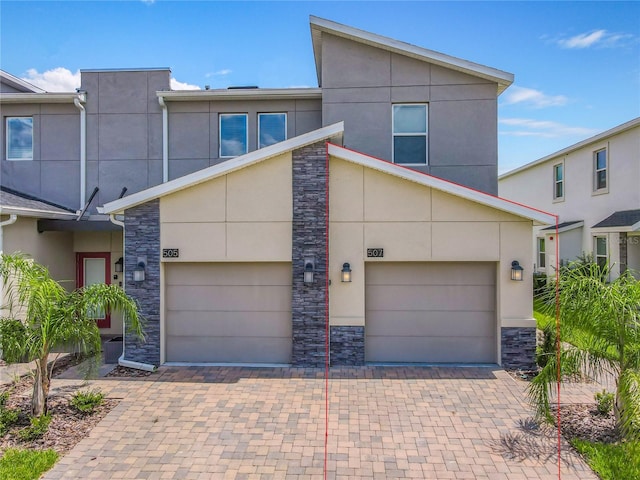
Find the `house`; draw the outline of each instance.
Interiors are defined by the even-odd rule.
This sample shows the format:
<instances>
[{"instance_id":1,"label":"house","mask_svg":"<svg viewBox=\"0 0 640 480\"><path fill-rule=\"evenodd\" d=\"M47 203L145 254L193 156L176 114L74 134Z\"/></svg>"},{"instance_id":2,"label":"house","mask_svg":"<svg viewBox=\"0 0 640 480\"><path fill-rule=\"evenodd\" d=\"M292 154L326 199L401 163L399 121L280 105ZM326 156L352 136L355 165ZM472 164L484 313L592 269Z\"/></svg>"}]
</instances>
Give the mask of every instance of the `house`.
<instances>
[{"instance_id":1,"label":"house","mask_svg":"<svg viewBox=\"0 0 640 480\"><path fill-rule=\"evenodd\" d=\"M628 268L640 279L640 118L636 118L604 132L499 176L499 191L501 196L559 215L558 229L554 226L534 227L534 271L554 276L556 262L563 264L573 261L583 254L591 254L598 263L611 265L611 279L616 278ZM556 249L560 258L556 260Z\"/></svg>"},{"instance_id":2,"label":"house","mask_svg":"<svg viewBox=\"0 0 640 480\"><path fill-rule=\"evenodd\" d=\"M147 323L147 341L141 344L126 336L121 364L144 367L166 363L215 363L323 365L328 345L332 365L360 365L367 363L497 363L511 367L532 365L535 347L535 322L532 317L531 276L513 282L518 266L532 264L531 235L533 225L549 225L553 216L497 197L497 96L514 81L511 74L312 16L311 30L319 87L282 89L232 88L222 90L170 91L170 70L83 70L80 90L67 94L47 94L15 81L6 73L0 103L4 120L2 186L13 197L3 201L4 251L18 250L31 235L56 246L59 279L74 271L77 285L100 280L120 282L139 304ZM28 216L18 206L31 198L64 211ZM122 318L99 318L104 334L122 333ZM18 215L9 218L7 206Z\"/></svg>"}]
</instances>

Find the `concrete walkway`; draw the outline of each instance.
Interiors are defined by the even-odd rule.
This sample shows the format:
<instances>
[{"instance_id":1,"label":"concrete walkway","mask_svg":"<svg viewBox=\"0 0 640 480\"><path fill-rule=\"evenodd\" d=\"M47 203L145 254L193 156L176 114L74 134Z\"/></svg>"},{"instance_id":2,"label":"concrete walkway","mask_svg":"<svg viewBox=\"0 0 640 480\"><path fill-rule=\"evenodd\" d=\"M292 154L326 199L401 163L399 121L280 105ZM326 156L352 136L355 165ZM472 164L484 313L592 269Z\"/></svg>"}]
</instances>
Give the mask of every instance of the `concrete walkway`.
<instances>
[{"instance_id":1,"label":"concrete walkway","mask_svg":"<svg viewBox=\"0 0 640 480\"><path fill-rule=\"evenodd\" d=\"M323 479L325 432L325 384L323 370L272 368L164 367L147 379L99 379L91 383L123 401L46 475L44 479ZM526 383L515 380L499 368L363 367L330 370L327 451L327 478L353 479L396 478L526 480L558 478L556 431L543 432L531 426L530 410L523 400ZM562 479L597 479L580 458L563 443L561 469ZM53 394L81 381L57 379L53 383Z\"/></svg>"}]
</instances>

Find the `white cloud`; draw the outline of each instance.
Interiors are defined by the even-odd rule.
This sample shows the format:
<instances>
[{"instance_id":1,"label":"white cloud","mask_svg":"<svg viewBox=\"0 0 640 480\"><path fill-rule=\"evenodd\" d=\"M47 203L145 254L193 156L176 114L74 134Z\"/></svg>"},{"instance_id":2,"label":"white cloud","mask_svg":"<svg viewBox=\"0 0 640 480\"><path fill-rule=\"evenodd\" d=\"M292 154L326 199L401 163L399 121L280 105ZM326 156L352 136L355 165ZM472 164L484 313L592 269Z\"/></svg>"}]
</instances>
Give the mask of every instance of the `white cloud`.
<instances>
[{"instance_id":1,"label":"white cloud","mask_svg":"<svg viewBox=\"0 0 640 480\"><path fill-rule=\"evenodd\" d=\"M205 74L205 77L208 78L215 76L224 76L228 75L232 73L232 69L223 69Z\"/></svg>"},{"instance_id":2,"label":"white cloud","mask_svg":"<svg viewBox=\"0 0 640 480\"><path fill-rule=\"evenodd\" d=\"M171 89L174 90L198 90L202 89L199 86L190 84L183 82L181 82L173 78L171 78L170 83Z\"/></svg>"},{"instance_id":3,"label":"white cloud","mask_svg":"<svg viewBox=\"0 0 640 480\"><path fill-rule=\"evenodd\" d=\"M20 77L24 80L49 92L73 92L76 88L80 87L80 72L79 70L74 73L67 69L62 67L58 67L41 73L34 69L30 69L26 72L26 76Z\"/></svg>"},{"instance_id":4,"label":"white cloud","mask_svg":"<svg viewBox=\"0 0 640 480\"><path fill-rule=\"evenodd\" d=\"M508 129L500 129L500 134L503 135L521 137L532 137L555 138L570 136L581 136L586 137L597 134L599 130L583 127L578 127L565 125L554 121L539 120L520 118L500 118L497 123L508 127Z\"/></svg>"},{"instance_id":5,"label":"white cloud","mask_svg":"<svg viewBox=\"0 0 640 480\"><path fill-rule=\"evenodd\" d=\"M548 95L538 90L517 86L513 85L503 96L504 104L508 105L513 104L523 104L531 106L535 108L541 108L566 105L568 101L568 97L561 95Z\"/></svg>"},{"instance_id":6,"label":"white cloud","mask_svg":"<svg viewBox=\"0 0 640 480\"><path fill-rule=\"evenodd\" d=\"M559 38L554 41L561 47L567 49L581 49L593 47L604 47L611 48L624 46L627 41L634 38L632 34L618 33L611 33L604 29L600 29L582 33L566 38Z\"/></svg>"}]
</instances>

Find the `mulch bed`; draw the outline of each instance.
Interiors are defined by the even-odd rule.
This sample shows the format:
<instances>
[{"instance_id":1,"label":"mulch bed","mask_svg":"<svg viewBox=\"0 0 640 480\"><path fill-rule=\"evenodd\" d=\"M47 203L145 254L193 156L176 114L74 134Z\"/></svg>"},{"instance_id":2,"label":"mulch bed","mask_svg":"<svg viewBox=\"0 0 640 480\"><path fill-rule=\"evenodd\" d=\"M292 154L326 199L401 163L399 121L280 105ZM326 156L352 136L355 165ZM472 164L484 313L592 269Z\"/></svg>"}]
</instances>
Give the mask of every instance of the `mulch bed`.
<instances>
[{"instance_id":1,"label":"mulch bed","mask_svg":"<svg viewBox=\"0 0 640 480\"><path fill-rule=\"evenodd\" d=\"M147 377L153 374L153 372L140 370L131 368L125 367L118 365L104 377L134 378L138 378Z\"/></svg>"}]
</instances>

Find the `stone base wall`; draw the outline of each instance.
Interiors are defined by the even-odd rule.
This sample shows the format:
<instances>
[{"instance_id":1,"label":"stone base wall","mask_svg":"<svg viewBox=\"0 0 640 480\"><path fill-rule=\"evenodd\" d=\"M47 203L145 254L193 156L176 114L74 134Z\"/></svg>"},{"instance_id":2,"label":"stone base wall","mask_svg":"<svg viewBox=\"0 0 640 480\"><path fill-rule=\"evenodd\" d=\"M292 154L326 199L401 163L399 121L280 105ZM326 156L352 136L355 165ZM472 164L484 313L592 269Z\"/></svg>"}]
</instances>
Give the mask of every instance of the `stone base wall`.
<instances>
[{"instance_id":1,"label":"stone base wall","mask_svg":"<svg viewBox=\"0 0 640 480\"><path fill-rule=\"evenodd\" d=\"M365 354L364 350L365 346L364 326L332 326L330 329L330 362L331 366L360 366L364 365L365 359Z\"/></svg>"},{"instance_id":2,"label":"stone base wall","mask_svg":"<svg viewBox=\"0 0 640 480\"><path fill-rule=\"evenodd\" d=\"M515 369L530 370L535 368L536 336L536 327L501 327L501 357L502 367L506 369Z\"/></svg>"}]
</instances>

